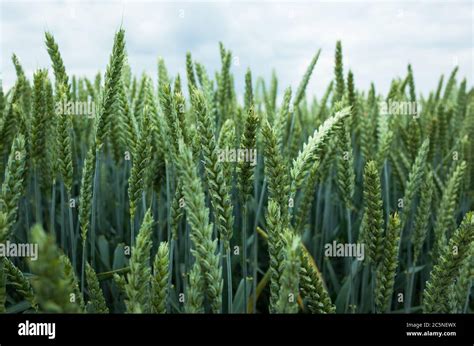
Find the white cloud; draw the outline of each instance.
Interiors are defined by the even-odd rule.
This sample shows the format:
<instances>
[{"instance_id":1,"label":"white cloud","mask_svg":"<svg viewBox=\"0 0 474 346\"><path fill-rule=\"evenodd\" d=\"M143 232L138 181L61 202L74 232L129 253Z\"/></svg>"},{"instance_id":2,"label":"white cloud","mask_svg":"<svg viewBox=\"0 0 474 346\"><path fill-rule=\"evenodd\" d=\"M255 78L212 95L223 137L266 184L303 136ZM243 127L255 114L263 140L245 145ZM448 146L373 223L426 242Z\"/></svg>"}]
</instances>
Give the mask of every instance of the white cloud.
<instances>
[{"instance_id":1,"label":"white cloud","mask_svg":"<svg viewBox=\"0 0 474 346\"><path fill-rule=\"evenodd\" d=\"M105 1L89 2L67 1L12 1L0 0L0 69L4 85L8 87L13 84L15 77L10 58L13 51L19 56L26 71L31 76L35 68L50 67L50 62L44 44L44 30L51 30L59 44L68 72L93 77L98 70L104 71L111 50L114 33L121 24L126 29L127 49L133 70L137 75L146 70L152 77L156 75L157 56L163 56L171 74L184 73L185 52L191 51L195 59L204 63L210 73L220 68L218 44L219 39L239 58L240 66L233 66L237 88L242 91L245 69L250 66L254 76L269 77L273 68L278 72L280 91L290 85L295 89L308 63L319 47L322 52L309 88L310 92L323 93L333 74L333 53L336 40L342 39L346 68L352 68L357 85L366 89L373 80L379 90L386 92L393 77L406 74L407 63L413 64L417 89L426 92L435 87L440 74L449 74L455 60L460 66L459 76L468 77L471 83L473 72L473 34L471 28L473 14L470 1L440 2L407 1L393 2L358 1L352 2L242 2L238 3L222 2Z\"/></svg>"}]
</instances>

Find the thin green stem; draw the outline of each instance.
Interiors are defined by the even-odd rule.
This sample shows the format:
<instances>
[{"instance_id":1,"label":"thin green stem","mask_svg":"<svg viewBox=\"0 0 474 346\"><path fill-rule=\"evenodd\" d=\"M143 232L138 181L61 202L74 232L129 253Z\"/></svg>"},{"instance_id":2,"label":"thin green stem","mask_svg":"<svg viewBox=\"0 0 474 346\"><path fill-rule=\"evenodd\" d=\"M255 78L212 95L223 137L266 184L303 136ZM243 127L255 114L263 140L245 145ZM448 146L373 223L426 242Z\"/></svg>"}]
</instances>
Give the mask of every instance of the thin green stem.
<instances>
[{"instance_id":1,"label":"thin green stem","mask_svg":"<svg viewBox=\"0 0 474 346\"><path fill-rule=\"evenodd\" d=\"M227 282L228 300L227 298L228 306L228 313L232 313L233 311L232 301L233 299L232 278L231 256L231 251L229 247L226 251L226 266Z\"/></svg>"},{"instance_id":2,"label":"thin green stem","mask_svg":"<svg viewBox=\"0 0 474 346\"><path fill-rule=\"evenodd\" d=\"M134 246L135 236L135 219L134 215L131 215L130 224L131 229L130 236L130 246Z\"/></svg>"},{"instance_id":3,"label":"thin green stem","mask_svg":"<svg viewBox=\"0 0 474 346\"><path fill-rule=\"evenodd\" d=\"M36 223L38 223L42 224L42 214L41 197L38 179L38 177L37 168L35 164L34 171L34 183L35 203L35 213Z\"/></svg>"},{"instance_id":4,"label":"thin green stem","mask_svg":"<svg viewBox=\"0 0 474 346\"><path fill-rule=\"evenodd\" d=\"M60 186L61 204L61 219L60 217L61 223L61 246L64 251L67 252L66 232L64 224L65 222L64 218L65 210L65 189L64 184L61 180Z\"/></svg>"},{"instance_id":5,"label":"thin green stem","mask_svg":"<svg viewBox=\"0 0 474 346\"><path fill-rule=\"evenodd\" d=\"M386 220L389 220L390 214L390 209L389 190L389 186L387 161L385 159L384 166L384 176L385 194L385 198L386 216Z\"/></svg>"},{"instance_id":6,"label":"thin green stem","mask_svg":"<svg viewBox=\"0 0 474 346\"><path fill-rule=\"evenodd\" d=\"M55 225L55 217L56 197L56 181L57 180L53 179L52 188L51 204L50 215L50 232L56 236L56 240L57 239L57 235Z\"/></svg>"},{"instance_id":7,"label":"thin green stem","mask_svg":"<svg viewBox=\"0 0 474 346\"><path fill-rule=\"evenodd\" d=\"M407 255L408 261L407 271L406 290L406 297L404 306L406 311L404 312L409 313L411 308L412 302L412 295L415 278L415 274L414 269L416 266L416 261L414 261L412 266L412 260L411 247L412 246L408 245L408 251Z\"/></svg>"},{"instance_id":8,"label":"thin green stem","mask_svg":"<svg viewBox=\"0 0 474 346\"><path fill-rule=\"evenodd\" d=\"M349 302L349 306L355 303L353 284L353 280L354 280L353 276L352 267L352 259L348 257L349 271L349 278L350 282L349 287L350 297ZM347 229L348 231L348 240L349 244L353 244L352 226L351 219L351 212L349 208L346 208Z\"/></svg>"},{"instance_id":9,"label":"thin green stem","mask_svg":"<svg viewBox=\"0 0 474 346\"><path fill-rule=\"evenodd\" d=\"M82 249L82 257L81 276L81 291L84 292L85 284L85 268L86 264L87 248L87 242L85 238L82 243L83 248Z\"/></svg>"},{"instance_id":10,"label":"thin green stem","mask_svg":"<svg viewBox=\"0 0 474 346\"><path fill-rule=\"evenodd\" d=\"M94 266L95 260L95 244L96 224L97 202L97 198L98 180L99 176L98 175L100 167L100 150L96 150L96 159L94 176L93 189L92 203L91 224L90 230L91 232L90 242L91 244L90 251L91 261L91 265Z\"/></svg>"},{"instance_id":11,"label":"thin green stem","mask_svg":"<svg viewBox=\"0 0 474 346\"><path fill-rule=\"evenodd\" d=\"M77 264L76 259L77 256L76 251L76 240L74 228L72 208L68 200L68 206L69 224L69 228L70 246L71 250L72 262L74 268L77 268L76 265Z\"/></svg>"},{"instance_id":12,"label":"thin green stem","mask_svg":"<svg viewBox=\"0 0 474 346\"><path fill-rule=\"evenodd\" d=\"M247 313L248 309L248 302L247 281L248 272L247 263L247 228L248 224L247 219L247 204L245 201L242 207L242 274L244 282L244 312Z\"/></svg>"},{"instance_id":13,"label":"thin green stem","mask_svg":"<svg viewBox=\"0 0 474 346\"><path fill-rule=\"evenodd\" d=\"M368 265L364 265L363 271L362 272L362 276L361 285L362 285L360 293L360 301L359 303L360 307L359 311L360 313L364 313L367 311L366 308L367 299L365 299L367 292L368 280L369 270Z\"/></svg>"},{"instance_id":14,"label":"thin green stem","mask_svg":"<svg viewBox=\"0 0 474 346\"><path fill-rule=\"evenodd\" d=\"M176 241L174 238L171 238L170 246L169 263L169 268L168 283L168 287L172 287L173 266ZM166 303L167 307L167 311L170 312L171 307L171 303L169 299L168 298ZM178 280L178 278L175 279Z\"/></svg>"},{"instance_id":15,"label":"thin green stem","mask_svg":"<svg viewBox=\"0 0 474 346\"><path fill-rule=\"evenodd\" d=\"M376 270L374 265L372 264L370 264L371 268L371 298L372 296L371 303L371 311L372 313L376 313L375 297L376 281Z\"/></svg>"}]
</instances>

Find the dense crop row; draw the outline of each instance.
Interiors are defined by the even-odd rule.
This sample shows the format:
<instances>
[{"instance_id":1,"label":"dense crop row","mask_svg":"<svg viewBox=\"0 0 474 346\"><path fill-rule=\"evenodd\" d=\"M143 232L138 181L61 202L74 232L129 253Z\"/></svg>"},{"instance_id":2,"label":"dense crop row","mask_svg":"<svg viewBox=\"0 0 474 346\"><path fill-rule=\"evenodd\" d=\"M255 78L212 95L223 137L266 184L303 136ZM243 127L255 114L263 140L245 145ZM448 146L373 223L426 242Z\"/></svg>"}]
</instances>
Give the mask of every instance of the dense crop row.
<instances>
[{"instance_id":1,"label":"dense crop row","mask_svg":"<svg viewBox=\"0 0 474 346\"><path fill-rule=\"evenodd\" d=\"M39 68L29 80L15 54L12 59L18 76L14 87L0 92L0 168L2 183L0 198L0 244L4 248L18 244L38 244L38 258L2 257L0 263L0 311L197 313L204 312L340 313L347 312L472 312L472 280L474 276L474 204L474 93L465 80L458 82L457 68L428 95L423 96L416 91L411 65L403 77L393 79L388 95L380 95L373 84L367 92L357 89L354 73L343 70L341 42L336 45L334 78L320 99L306 94L305 90L321 52L316 53L296 91L286 87L281 96L276 74L268 81L253 79L250 70L246 71L243 103L234 87L231 51L220 45L222 66L213 79L204 66L186 54L186 76L169 77L164 61L159 59L157 86L148 75L133 76L127 61L124 30L118 30L105 75L98 74L94 80L69 75L53 36L46 32L46 46L52 62L52 73Z\"/></svg>"}]
</instances>

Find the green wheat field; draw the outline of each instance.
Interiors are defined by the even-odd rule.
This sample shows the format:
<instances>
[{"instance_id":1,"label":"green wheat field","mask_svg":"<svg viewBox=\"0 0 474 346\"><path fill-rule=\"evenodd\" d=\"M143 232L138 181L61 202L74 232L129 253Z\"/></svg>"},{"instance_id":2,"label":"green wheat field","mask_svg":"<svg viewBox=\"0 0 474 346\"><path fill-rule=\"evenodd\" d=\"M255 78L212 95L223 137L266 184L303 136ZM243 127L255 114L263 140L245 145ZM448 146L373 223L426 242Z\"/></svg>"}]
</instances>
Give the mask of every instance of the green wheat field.
<instances>
[{"instance_id":1,"label":"green wheat field","mask_svg":"<svg viewBox=\"0 0 474 346\"><path fill-rule=\"evenodd\" d=\"M382 95L373 83L368 91L357 88L357 76L344 69L342 42L335 42L334 80L316 97L305 92L320 55L317 51L295 90L278 84L277 72L267 81L245 72L245 90L235 90L231 50L216 41L216 52L221 58L221 69L212 76L189 52L182 60L187 76L169 76L164 60L158 59L156 76L133 74L127 61L125 31L117 30L107 68L93 80L69 74L53 35L45 33L45 46L51 59L51 68L38 69L30 79L15 54L12 58L17 77L14 87L0 91L0 254L0 312L11 313L473 313L474 262L474 90L454 67L426 96L418 93L410 64L405 75L393 78L388 95ZM37 258L5 252L18 244L37 246Z\"/></svg>"}]
</instances>

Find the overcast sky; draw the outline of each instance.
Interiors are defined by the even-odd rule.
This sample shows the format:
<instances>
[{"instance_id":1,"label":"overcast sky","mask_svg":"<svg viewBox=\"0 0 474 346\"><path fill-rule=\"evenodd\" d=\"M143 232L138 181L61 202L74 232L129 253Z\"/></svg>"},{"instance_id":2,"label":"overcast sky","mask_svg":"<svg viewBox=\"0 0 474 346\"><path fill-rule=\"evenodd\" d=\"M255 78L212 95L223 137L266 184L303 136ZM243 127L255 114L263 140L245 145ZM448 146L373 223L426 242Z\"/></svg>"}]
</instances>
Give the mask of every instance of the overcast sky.
<instances>
[{"instance_id":1,"label":"overcast sky","mask_svg":"<svg viewBox=\"0 0 474 346\"><path fill-rule=\"evenodd\" d=\"M270 77L273 68L279 76L279 93L287 86L296 87L314 53L321 47L322 52L309 87L309 92L321 95L333 74L334 47L337 39L342 40L345 73L349 67L353 72L357 86L366 89L372 80L379 91L386 93L392 77L405 75L407 63L412 63L418 92L426 92L435 88L440 74L449 74L455 65L459 65L459 76L467 78L470 86L474 73L473 50L473 1L318 1L309 3L301 1L247 1L238 3L223 1L176 2L156 1L0 1L0 72L4 87L12 86L15 76L11 58L12 53L17 53L29 77L36 68L51 67L44 43L44 30L52 31L58 43L68 73L93 77L99 70L104 71L112 48L114 32L122 25L125 29L129 61L135 74L145 71L156 77L157 56L163 57L171 75L185 76L185 53L190 50L194 59L204 64L211 73L220 67L219 40L232 50L234 58L232 69L235 76L238 92L242 94L245 69L250 66L254 76Z\"/></svg>"}]
</instances>

